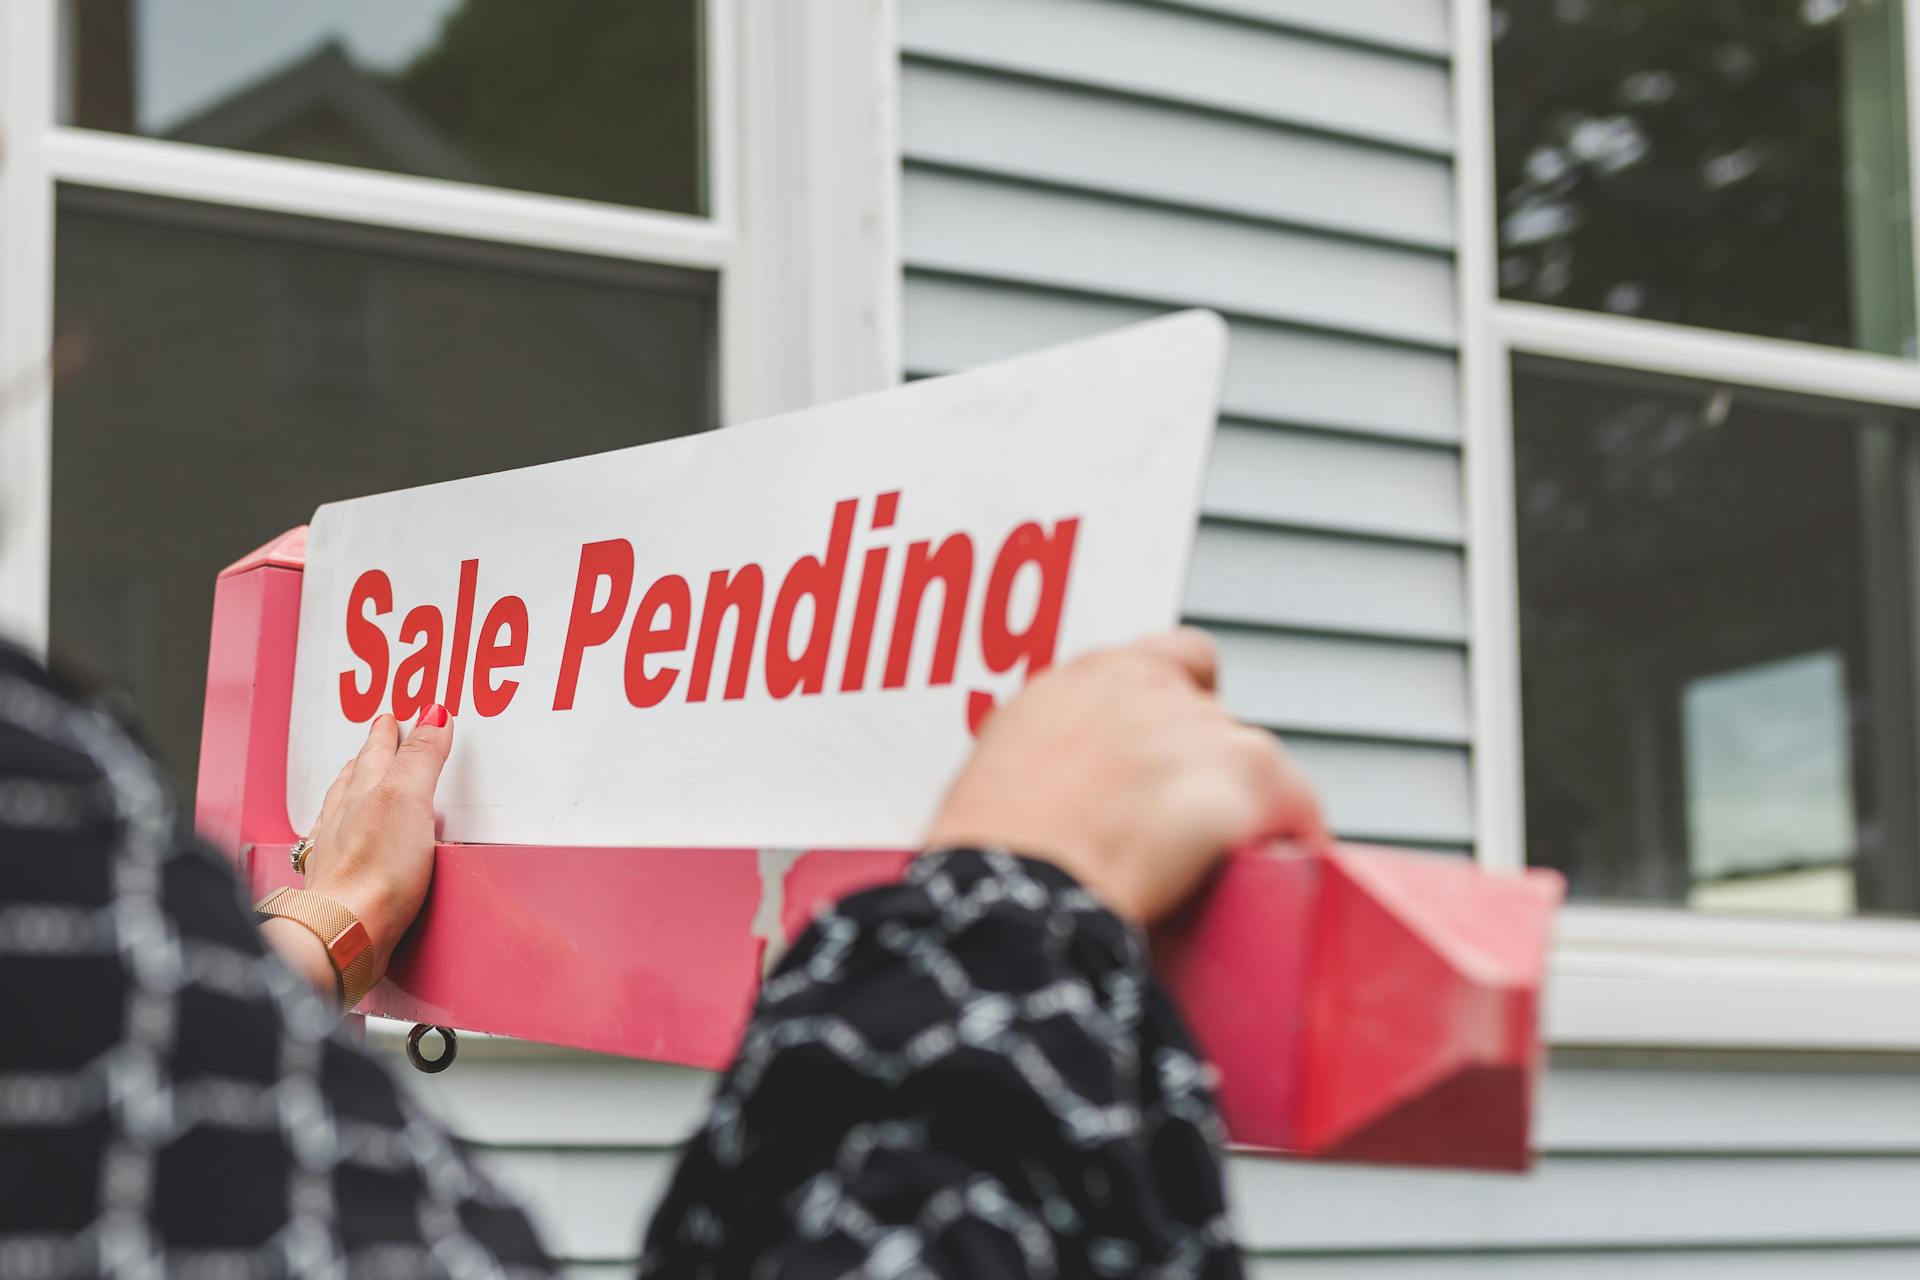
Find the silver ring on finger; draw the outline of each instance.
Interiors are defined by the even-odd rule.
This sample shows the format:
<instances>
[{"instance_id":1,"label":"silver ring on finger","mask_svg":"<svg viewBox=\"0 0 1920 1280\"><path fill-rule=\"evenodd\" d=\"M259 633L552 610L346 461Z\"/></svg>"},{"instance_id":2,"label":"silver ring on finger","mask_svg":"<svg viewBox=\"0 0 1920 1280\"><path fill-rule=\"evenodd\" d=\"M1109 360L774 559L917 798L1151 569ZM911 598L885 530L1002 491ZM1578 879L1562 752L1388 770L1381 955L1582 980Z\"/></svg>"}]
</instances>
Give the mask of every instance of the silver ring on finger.
<instances>
[{"instance_id":1,"label":"silver ring on finger","mask_svg":"<svg viewBox=\"0 0 1920 1280\"><path fill-rule=\"evenodd\" d=\"M309 836L302 837L291 847L289 855L293 871L297 874L304 875L304 865L314 846L314 840Z\"/></svg>"}]
</instances>

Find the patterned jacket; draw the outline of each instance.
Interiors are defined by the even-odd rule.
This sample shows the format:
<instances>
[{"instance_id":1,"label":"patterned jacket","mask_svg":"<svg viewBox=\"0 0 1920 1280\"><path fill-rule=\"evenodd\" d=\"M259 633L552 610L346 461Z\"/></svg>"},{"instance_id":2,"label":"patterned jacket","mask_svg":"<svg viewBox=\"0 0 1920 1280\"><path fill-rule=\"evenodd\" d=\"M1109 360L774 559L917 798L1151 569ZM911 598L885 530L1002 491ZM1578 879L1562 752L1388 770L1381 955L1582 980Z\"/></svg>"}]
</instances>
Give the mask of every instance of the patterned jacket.
<instances>
[{"instance_id":1,"label":"patterned jacket","mask_svg":"<svg viewBox=\"0 0 1920 1280\"><path fill-rule=\"evenodd\" d=\"M554 1267L524 1215L265 946L226 863L185 834L150 761L107 715L67 695L24 653L0 645L0 1276L501 1276L550 1274ZM903 884L849 897L811 927L768 983L747 1035L647 1234L646 1276L1234 1276L1241 1272L1225 1219L1209 1077L1146 968L1142 940L1055 868L1000 853L955 850L923 856Z\"/></svg>"}]
</instances>

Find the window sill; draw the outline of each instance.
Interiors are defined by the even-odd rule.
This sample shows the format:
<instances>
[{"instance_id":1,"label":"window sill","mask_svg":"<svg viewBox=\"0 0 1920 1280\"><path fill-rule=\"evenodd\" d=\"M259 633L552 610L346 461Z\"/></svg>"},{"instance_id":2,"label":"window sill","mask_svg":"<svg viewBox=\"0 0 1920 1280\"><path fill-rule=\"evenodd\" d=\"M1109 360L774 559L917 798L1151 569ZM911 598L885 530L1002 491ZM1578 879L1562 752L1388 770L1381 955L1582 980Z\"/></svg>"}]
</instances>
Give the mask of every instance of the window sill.
<instances>
[{"instance_id":1,"label":"window sill","mask_svg":"<svg viewBox=\"0 0 1920 1280\"><path fill-rule=\"evenodd\" d=\"M1642 908L1575 906L1564 911L1551 965L1544 1021L1546 1039L1555 1046L1910 1052L1920 1050L1920 920L1795 920L1724 917Z\"/></svg>"}]
</instances>

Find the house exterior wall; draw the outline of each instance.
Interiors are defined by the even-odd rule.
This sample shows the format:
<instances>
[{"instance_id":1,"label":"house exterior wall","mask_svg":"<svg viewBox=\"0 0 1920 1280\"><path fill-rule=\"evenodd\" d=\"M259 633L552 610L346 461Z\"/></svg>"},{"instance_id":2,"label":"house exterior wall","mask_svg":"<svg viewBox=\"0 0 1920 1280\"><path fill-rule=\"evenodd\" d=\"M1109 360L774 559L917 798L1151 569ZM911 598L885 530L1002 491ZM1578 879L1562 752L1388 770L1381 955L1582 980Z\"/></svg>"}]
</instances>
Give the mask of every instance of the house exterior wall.
<instances>
[{"instance_id":1,"label":"house exterior wall","mask_svg":"<svg viewBox=\"0 0 1920 1280\"><path fill-rule=\"evenodd\" d=\"M905 372L936 375L1186 305L1218 308L1233 326L1232 357L1187 612L1222 641L1228 702L1243 716L1281 731L1329 794L1334 820L1345 835L1463 851L1474 844L1468 645L1446 12L1436 0L902 0ZM1546 1080L1536 1137L1543 1159L1529 1178L1310 1166L1235 1155L1231 1191L1255 1275L1329 1280L1830 1278L1920 1276L1920 1088L1912 1058L1559 1050ZM422 1088L539 1212L554 1247L585 1275L624 1273L682 1135L697 1119L709 1080L689 1071L481 1041Z\"/></svg>"},{"instance_id":2,"label":"house exterior wall","mask_svg":"<svg viewBox=\"0 0 1920 1280\"><path fill-rule=\"evenodd\" d=\"M1632 1275L1636 1280L1909 1279L1920 1271L1920 1098L1909 1063L1562 1055L1547 1075L1536 1132L1541 1164L1526 1177L1316 1166L1243 1155L1232 1156L1230 1191L1254 1275L1319 1280L1481 1280L1488 1277L1565 1280ZM700 1072L470 1039L453 1070L417 1080L421 1093L532 1208L553 1248L582 1276L615 1275L631 1268L644 1222L669 1175L677 1143L698 1119L710 1080Z\"/></svg>"},{"instance_id":3,"label":"house exterior wall","mask_svg":"<svg viewBox=\"0 0 1920 1280\"><path fill-rule=\"evenodd\" d=\"M1182 306L1211 306L1230 320L1231 361L1186 611L1222 640L1226 700L1241 716L1281 731L1324 790L1335 822L1348 836L1461 850L1472 844L1464 577L1446 60L1439 3L1357 6L1338 19L1338 37L1226 15L1287 14L1310 6L1252 2L1208 8L1099 0L906 0L901 9L905 362L909 376L949 372Z\"/></svg>"}]
</instances>

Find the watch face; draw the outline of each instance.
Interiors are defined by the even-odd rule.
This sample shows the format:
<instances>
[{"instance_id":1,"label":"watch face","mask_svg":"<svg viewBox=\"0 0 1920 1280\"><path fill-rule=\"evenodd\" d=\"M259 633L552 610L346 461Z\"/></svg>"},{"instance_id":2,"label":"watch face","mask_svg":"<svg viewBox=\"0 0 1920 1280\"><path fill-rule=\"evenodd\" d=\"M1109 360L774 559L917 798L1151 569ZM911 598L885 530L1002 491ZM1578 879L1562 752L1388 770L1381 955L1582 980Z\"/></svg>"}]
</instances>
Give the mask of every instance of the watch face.
<instances>
[{"instance_id":1,"label":"watch face","mask_svg":"<svg viewBox=\"0 0 1920 1280\"><path fill-rule=\"evenodd\" d=\"M338 969L343 971L371 946L371 939L363 924L356 919L328 944L328 949Z\"/></svg>"}]
</instances>

